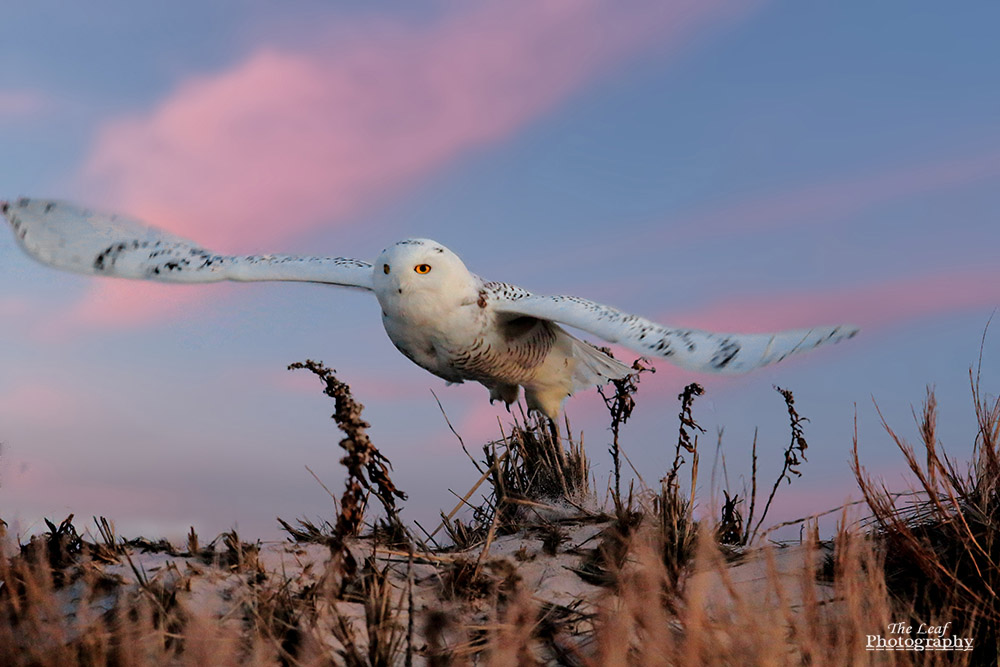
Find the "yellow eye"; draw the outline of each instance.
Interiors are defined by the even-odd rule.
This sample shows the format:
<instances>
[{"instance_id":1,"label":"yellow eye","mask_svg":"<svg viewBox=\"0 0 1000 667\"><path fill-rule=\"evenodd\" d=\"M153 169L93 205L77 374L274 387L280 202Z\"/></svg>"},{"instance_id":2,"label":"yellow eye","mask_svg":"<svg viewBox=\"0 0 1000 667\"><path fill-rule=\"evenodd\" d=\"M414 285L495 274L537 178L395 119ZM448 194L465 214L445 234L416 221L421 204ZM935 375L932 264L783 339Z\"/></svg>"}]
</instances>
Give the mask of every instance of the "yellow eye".
<instances>
[{"instance_id":1,"label":"yellow eye","mask_svg":"<svg viewBox=\"0 0 1000 667\"><path fill-rule=\"evenodd\" d=\"M390 272L390 268L388 264L384 264L383 267L383 271L385 274L389 274Z\"/></svg>"},{"instance_id":2,"label":"yellow eye","mask_svg":"<svg viewBox=\"0 0 1000 667\"><path fill-rule=\"evenodd\" d=\"M419 264L414 267L415 272L419 274L426 274L430 272L432 267L428 264Z\"/></svg>"}]
</instances>

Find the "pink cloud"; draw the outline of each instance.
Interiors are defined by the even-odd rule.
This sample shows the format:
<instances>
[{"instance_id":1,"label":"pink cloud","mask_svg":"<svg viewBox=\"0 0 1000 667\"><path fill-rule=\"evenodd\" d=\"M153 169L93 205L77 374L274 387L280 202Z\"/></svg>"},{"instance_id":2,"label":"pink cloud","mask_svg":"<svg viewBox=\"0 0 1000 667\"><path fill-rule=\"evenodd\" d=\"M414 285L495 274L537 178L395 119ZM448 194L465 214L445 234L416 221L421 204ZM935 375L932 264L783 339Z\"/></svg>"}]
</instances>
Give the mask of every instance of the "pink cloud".
<instances>
[{"instance_id":1,"label":"pink cloud","mask_svg":"<svg viewBox=\"0 0 1000 667\"><path fill-rule=\"evenodd\" d=\"M663 51L682 45L702 24L734 16L751 4L745 0L616 3L611 0L506 0L465 6L426 26L397 22L337 24L327 47L298 51L261 47L227 70L182 81L168 97L150 111L110 120L100 131L81 178L80 189L93 202L137 216L220 250L274 251L279 240L319 225L341 221L473 149L501 141L628 57L652 49ZM124 307L112 316L119 322L148 319L147 310ZM130 288L102 284L91 300L112 300ZM111 317L97 309L95 318Z\"/></svg>"},{"instance_id":2,"label":"pink cloud","mask_svg":"<svg viewBox=\"0 0 1000 667\"><path fill-rule=\"evenodd\" d=\"M1000 151L905 166L876 173L808 186L789 192L744 200L737 204L682 218L670 224L672 239L680 229L698 237L739 232L756 232L782 228L791 225L807 225L842 218L881 203L994 178L1000 177Z\"/></svg>"},{"instance_id":3,"label":"pink cloud","mask_svg":"<svg viewBox=\"0 0 1000 667\"><path fill-rule=\"evenodd\" d=\"M78 528L83 529L88 523L85 517L103 515L126 525L158 523L158 519L163 519L172 532L178 532L178 499L176 492L149 484L138 486L125 482L118 484L97 483L89 480L70 464L50 459L33 452L25 452L23 456L0 461L0 477L3 483L3 494L7 503L13 505L5 516L15 536L22 536L44 530L43 516L57 522L72 513L76 515Z\"/></svg>"},{"instance_id":4,"label":"pink cloud","mask_svg":"<svg viewBox=\"0 0 1000 667\"><path fill-rule=\"evenodd\" d=\"M0 321L8 322L17 318L21 318L29 315L32 309L29 303L26 299L17 297L4 297L0 299Z\"/></svg>"},{"instance_id":5,"label":"pink cloud","mask_svg":"<svg viewBox=\"0 0 1000 667\"><path fill-rule=\"evenodd\" d=\"M442 381L430 375L415 374L405 379L369 374L364 376L341 379L348 381L355 399L363 403L375 401L414 400L433 400L429 390L437 390L443 385ZM324 387L313 374L304 370L276 372L270 369L259 369L253 370L243 369L237 372L236 377L256 384L273 386L281 391L304 395L320 396ZM231 379L235 376L231 373L227 376Z\"/></svg>"},{"instance_id":6,"label":"pink cloud","mask_svg":"<svg viewBox=\"0 0 1000 667\"><path fill-rule=\"evenodd\" d=\"M12 420L27 421L38 420L49 421L56 417L87 415L86 396L51 381L36 379L28 379L7 390L0 391L0 415Z\"/></svg>"},{"instance_id":7,"label":"pink cloud","mask_svg":"<svg viewBox=\"0 0 1000 667\"><path fill-rule=\"evenodd\" d=\"M722 236L736 236L830 223L884 203L1000 178L1000 152L992 151L882 170L805 186L778 193L745 198L733 204L714 206L659 222L655 229L643 233L643 243L657 242L656 234L674 247L687 242ZM575 266L583 262L631 253L636 245L636 232L625 235L620 234L549 260L563 266Z\"/></svg>"},{"instance_id":8,"label":"pink cloud","mask_svg":"<svg viewBox=\"0 0 1000 667\"><path fill-rule=\"evenodd\" d=\"M660 314L652 319L670 326L694 328L718 332L759 333L824 325L850 324L862 327L862 339L873 331L923 318L980 310L988 317L993 308L1000 307L1000 271L991 268L972 269L894 279L872 284L825 290L815 290L720 300L697 309ZM641 392L647 396L674 396L690 381L710 381L715 390L744 384L744 375L725 376L710 373L678 372L667 360L651 359L659 372L642 376ZM833 349L812 352L783 362L783 366L842 353ZM470 428L485 428L491 413L482 410L470 412ZM611 346L615 357L629 363L640 355L622 346ZM594 337L583 334L583 338L597 342ZM573 402L568 407L573 412Z\"/></svg>"},{"instance_id":9,"label":"pink cloud","mask_svg":"<svg viewBox=\"0 0 1000 667\"><path fill-rule=\"evenodd\" d=\"M41 93L31 91L0 90L0 121L31 116L46 107L46 99Z\"/></svg>"},{"instance_id":10,"label":"pink cloud","mask_svg":"<svg viewBox=\"0 0 1000 667\"><path fill-rule=\"evenodd\" d=\"M44 320L36 327L38 334L49 340L60 340L80 329L129 326L142 322L161 321L179 313L203 296L213 292L220 296L226 293L226 286L214 284L206 285L180 285L112 279L101 279L79 300L68 306L66 310Z\"/></svg>"},{"instance_id":11,"label":"pink cloud","mask_svg":"<svg viewBox=\"0 0 1000 667\"><path fill-rule=\"evenodd\" d=\"M992 309L1000 304L1000 271L990 268L976 268L889 280L878 283L822 291L792 292L781 295L720 301L699 309L663 316L662 320L671 324L719 331L762 332L827 324L850 323L866 328L886 327L919 318L978 309Z\"/></svg>"},{"instance_id":12,"label":"pink cloud","mask_svg":"<svg viewBox=\"0 0 1000 667\"><path fill-rule=\"evenodd\" d=\"M509 433L513 417L508 413L501 402L497 402L491 405L488 399L488 391L477 384L476 389L481 391L470 404L463 406L460 419L452 422L456 430L466 442L468 446L471 442L477 446L501 437L501 431L500 424L503 424L503 433ZM519 412L517 406L512 406L512 412Z\"/></svg>"}]
</instances>

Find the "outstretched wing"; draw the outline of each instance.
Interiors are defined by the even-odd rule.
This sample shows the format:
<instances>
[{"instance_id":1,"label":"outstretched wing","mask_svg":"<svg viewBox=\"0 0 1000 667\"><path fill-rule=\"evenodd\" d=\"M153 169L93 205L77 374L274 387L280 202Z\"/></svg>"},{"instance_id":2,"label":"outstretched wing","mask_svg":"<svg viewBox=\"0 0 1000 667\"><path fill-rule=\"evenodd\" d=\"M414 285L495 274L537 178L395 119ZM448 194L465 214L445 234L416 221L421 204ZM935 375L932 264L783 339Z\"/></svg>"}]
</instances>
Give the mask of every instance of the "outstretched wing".
<instances>
[{"instance_id":1,"label":"outstretched wing","mask_svg":"<svg viewBox=\"0 0 1000 667\"><path fill-rule=\"evenodd\" d=\"M2 212L12 226L18 243L33 258L52 267L85 274L181 283L196 283L224 281L297 281L323 283L372 290L372 264L358 260L336 257L309 257L276 255L226 256L207 250L187 240L127 218L96 212L62 201L22 198L2 205Z\"/></svg>"},{"instance_id":2,"label":"outstretched wing","mask_svg":"<svg viewBox=\"0 0 1000 667\"><path fill-rule=\"evenodd\" d=\"M859 331L855 327L844 325L792 330L769 334L726 334L667 327L638 316L625 313L604 305L573 296L544 296L534 295L520 288L502 283L486 283L484 297L495 312L513 317L527 316L556 322L580 329L643 354L665 358L685 369L723 373L740 373L780 361L792 354L853 337Z\"/></svg>"}]
</instances>

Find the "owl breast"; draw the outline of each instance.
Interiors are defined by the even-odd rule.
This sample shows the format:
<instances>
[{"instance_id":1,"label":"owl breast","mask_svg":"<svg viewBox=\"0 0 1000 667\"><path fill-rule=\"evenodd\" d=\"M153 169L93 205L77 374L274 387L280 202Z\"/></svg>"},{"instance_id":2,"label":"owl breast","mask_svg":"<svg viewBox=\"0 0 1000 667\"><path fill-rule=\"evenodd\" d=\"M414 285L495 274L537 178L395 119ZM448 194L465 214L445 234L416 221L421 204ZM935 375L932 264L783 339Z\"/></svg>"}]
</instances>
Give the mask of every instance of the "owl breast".
<instances>
[{"instance_id":1,"label":"owl breast","mask_svg":"<svg viewBox=\"0 0 1000 667\"><path fill-rule=\"evenodd\" d=\"M390 339L400 352L416 364L449 382L476 381L489 385L500 384L522 384L532 379L556 341L555 327L547 322L528 317L502 320L475 304L430 319L407 317L405 312L383 313L383 324Z\"/></svg>"},{"instance_id":2,"label":"owl breast","mask_svg":"<svg viewBox=\"0 0 1000 667\"><path fill-rule=\"evenodd\" d=\"M451 364L462 373L465 378L486 383L523 384L531 380L544 361L556 340L555 330L551 323L533 318L524 317L506 321L493 320L493 325L484 330L469 346L459 351L451 360Z\"/></svg>"}]
</instances>

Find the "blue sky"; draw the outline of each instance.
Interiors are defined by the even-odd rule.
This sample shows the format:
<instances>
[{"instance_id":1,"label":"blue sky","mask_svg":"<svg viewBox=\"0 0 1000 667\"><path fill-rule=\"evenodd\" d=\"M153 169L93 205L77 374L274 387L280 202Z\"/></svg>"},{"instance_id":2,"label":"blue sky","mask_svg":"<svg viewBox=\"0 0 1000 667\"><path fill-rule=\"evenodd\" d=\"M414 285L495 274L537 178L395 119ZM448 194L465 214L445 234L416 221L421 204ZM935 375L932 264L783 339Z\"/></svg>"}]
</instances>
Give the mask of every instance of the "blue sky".
<instances>
[{"instance_id":1,"label":"blue sky","mask_svg":"<svg viewBox=\"0 0 1000 667\"><path fill-rule=\"evenodd\" d=\"M752 332L846 321L865 327L856 340L734 380L687 374L662 362L640 390L638 412L625 433L629 455L647 481L663 475L673 449L679 387L695 379L708 389L694 413L707 428L705 462L721 425L730 478L749 469L749 443L757 426L762 470L776 472L787 439L786 416L772 383L795 390L811 447L803 478L778 495L775 520L828 509L854 491L848 461L856 404L863 460L898 485L900 457L880 426L872 399L900 432L915 439L911 410L931 384L939 392L941 439L958 458L969 456L974 432L968 378L987 321L1000 299L996 249L1000 240L1000 48L993 33L1000 11L996 4L735 2L617 3L581 2L390 3L231 3L145 6L116 2L54 10L36 3L7 9L9 30L0 45L0 194L65 197L146 219L224 251L336 254L370 259L392 241L411 236L433 237L459 253L474 272L544 293L575 293L671 324ZM338 370L367 408L374 440L396 464L398 484L411 493L405 513L427 524L477 477L444 423L429 390L434 390L469 444L497 435L494 410L479 385L447 387L397 354L381 330L373 298L319 286L273 284L164 287L86 279L37 266L0 233L0 516L27 531L47 516L104 514L126 532L213 534L235 525L255 537L277 536L276 516L329 516L329 499L304 469L307 464L334 490L342 479L329 405L310 380L282 370L290 361L317 357ZM608 474L606 423L595 391L566 404L575 429L583 429L598 480ZM996 336L986 337L983 388L997 392Z\"/></svg>"}]
</instances>

